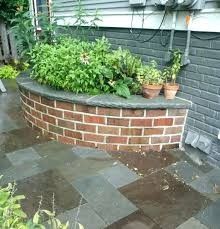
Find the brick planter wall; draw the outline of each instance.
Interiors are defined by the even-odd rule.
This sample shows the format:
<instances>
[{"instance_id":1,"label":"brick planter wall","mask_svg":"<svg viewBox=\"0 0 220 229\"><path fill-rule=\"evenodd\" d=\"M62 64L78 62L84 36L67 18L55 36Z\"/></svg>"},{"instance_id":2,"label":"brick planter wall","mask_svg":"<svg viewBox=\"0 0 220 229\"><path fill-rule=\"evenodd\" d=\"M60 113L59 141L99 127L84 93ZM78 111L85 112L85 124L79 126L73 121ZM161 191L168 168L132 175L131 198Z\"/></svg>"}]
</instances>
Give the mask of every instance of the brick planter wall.
<instances>
[{"instance_id":1,"label":"brick planter wall","mask_svg":"<svg viewBox=\"0 0 220 229\"><path fill-rule=\"evenodd\" d=\"M28 90L20 89L21 97L21 101L25 118L31 127L36 128L60 142L70 144L75 144L83 146L93 147L113 151L146 151L150 150L159 151L169 148L179 147L182 137L187 111L187 109L137 109L115 108L106 108L102 107L76 104L49 99L29 92Z\"/></svg>"}]
</instances>

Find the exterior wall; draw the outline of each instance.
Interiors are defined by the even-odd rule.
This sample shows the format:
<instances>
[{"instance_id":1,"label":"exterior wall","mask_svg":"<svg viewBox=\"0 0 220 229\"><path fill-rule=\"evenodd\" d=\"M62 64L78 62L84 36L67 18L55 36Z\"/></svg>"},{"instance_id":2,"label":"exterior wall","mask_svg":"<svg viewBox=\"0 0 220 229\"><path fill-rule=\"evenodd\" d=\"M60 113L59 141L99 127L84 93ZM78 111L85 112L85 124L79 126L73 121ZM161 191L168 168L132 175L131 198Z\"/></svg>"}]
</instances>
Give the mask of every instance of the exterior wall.
<instances>
[{"instance_id":1,"label":"exterior wall","mask_svg":"<svg viewBox=\"0 0 220 229\"><path fill-rule=\"evenodd\" d=\"M89 15L94 15L97 9L98 10L98 14L101 21L97 22L98 26L103 27L107 27L130 28L132 23L133 28L155 29L159 28L164 14L164 10L158 10L158 8L154 7L154 0L147 0L148 5L144 9L144 23L143 20L143 9L135 9L131 8L129 4L129 0L85 0L80 3ZM191 31L199 31L220 32L220 4L218 0L206 0L206 2L203 10L195 12L195 14L190 27ZM57 22L61 25L74 25L75 21L74 16L75 12L73 11L77 9L78 1L76 0L53 0L54 8L53 12L56 17L61 17L61 19ZM187 30L188 28L186 21L186 16L191 14L189 11L177 11L177 18L175 28L177 30ZM173 25L173 11L166 12L166 16L161 27L163 29L171 29ZM90 21L89 16L86 20ZM131 22L133 17L133 22Z\"/></svg>"},{"instance_id":2,"label":"exterior wall","mask_svg":"<svg viewBox=\"0 0 220 229\"><path fill-rule=\"evenodd\" d=\"M190 49L190 56L189 56L191 63L183 69L178 80L181 85L177 96L192 101L193 103L188 115L185 134L186 134L188 130L193 130L207 137L213 141L213 145L210 156L220 161L220 142L217 138L220 130L220 39L208 40L200 40L192 37ZM103 35L107 37L112 44L112 48L116 48L119 46L130 49L134 53L141 57L143 61L148 62L152 60L156 60L160 66L164 66L166 64L164 60L165 52L166 54L168 48L161 45L161 37L163 41L166 39L167 31L164 31L162 38L159 33L151 42L143 43L135 40L133 36L130 34L128 29L105 28L101 28L94 34L87 35L92 40ZM186 32L175 32L174 46L184 51L186 40ZM140 36L146 39L154 34L154 30L143 30ZM198 33L198 36L205 38L215 36L220 34L202 33Z\"/></svg>"},{"instance_id":3,"label":"exterior wall","mask_svg":"<svg viewBox=\"0 0 220 229\"><path fill-rule=\"evenodd\" d=\"M21 95L21 101L25 118L32 127L36 128L55 139L63 143L94 147L111 151L150 151L148 150L157 151L179 147L182 137L187 111L186 109L157 109L153 110L145 109L107 108L92 106L76 104L66 102L51 100L32 93L24 89L20 89Z\"/></svg>"}]
</instances>

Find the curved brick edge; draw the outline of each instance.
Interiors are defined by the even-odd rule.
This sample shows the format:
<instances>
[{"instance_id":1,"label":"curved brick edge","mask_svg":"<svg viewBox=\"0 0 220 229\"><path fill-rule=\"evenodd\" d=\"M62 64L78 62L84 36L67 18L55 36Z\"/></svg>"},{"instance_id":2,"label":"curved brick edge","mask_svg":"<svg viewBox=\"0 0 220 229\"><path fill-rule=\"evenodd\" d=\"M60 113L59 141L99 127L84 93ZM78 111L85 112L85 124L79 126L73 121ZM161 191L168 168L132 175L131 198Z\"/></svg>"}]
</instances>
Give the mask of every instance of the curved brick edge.
<instances>
[{"instance_id":1,"label":"curved brick edge","mask_svg":"<svg viewBox=\"0 0 220 229\"><path fill-rule=\"evenodd\" d=\"M23 110L24 116L30 126L39 130L45 135L47 135L63 143L91 147L95 147L109 151L159 151L172 148L177 148L181 142L187 113L187 109L135 109L113 108L108 108L76 104L55 100L49 99L33 93L20 87L21 102Z\"/></svg>"}]
</instances>

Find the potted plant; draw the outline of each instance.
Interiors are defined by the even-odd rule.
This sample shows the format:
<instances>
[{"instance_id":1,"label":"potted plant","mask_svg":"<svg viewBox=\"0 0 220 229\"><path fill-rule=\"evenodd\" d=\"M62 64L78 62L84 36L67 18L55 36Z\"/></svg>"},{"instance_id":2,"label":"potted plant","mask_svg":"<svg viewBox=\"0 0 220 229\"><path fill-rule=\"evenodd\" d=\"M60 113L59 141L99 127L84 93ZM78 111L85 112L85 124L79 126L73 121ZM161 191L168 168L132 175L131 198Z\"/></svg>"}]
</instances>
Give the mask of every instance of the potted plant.
<instances>
[{"instance_id":1,"label":"potted plant","mask_svg":"<svg viewBox=\"0 0 220 229\"><path fill-rule=\"evenodd\" d=\"M157 64L155 61L151 61L149 65L143 66L138 70L137 78L138 82L142 85L142 89L143 97L150 99L154 98L158 96L162 88L163 82L162 76L162 72L157 68Z\"/></svg>"},{"instance_id":2,"label":"potted plant","mask_svg":"<svg viewBox=\"0 0 220 229\"><path fill-rule=\"evenodd\" d=\"M179 90L179 84L176 83L176 80L177 76L181 69L181 61L182 55L180 51L181 50L176 50L172 53L172 57L170 62L170 66L166 67L163 72L163 76L166 82L164 85L164 94L166 99L174 99L178 90Z\"/></svg>"}]
</instances>

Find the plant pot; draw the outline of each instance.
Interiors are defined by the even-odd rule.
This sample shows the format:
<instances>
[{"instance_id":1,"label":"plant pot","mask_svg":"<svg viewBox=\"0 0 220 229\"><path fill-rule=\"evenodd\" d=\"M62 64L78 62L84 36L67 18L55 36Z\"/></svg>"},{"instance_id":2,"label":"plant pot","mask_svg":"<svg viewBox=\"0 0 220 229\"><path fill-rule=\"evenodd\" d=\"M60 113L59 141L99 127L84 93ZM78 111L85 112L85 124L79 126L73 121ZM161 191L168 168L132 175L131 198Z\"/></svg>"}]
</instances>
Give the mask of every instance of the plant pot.
<instances>
[{"instance_id":1,"label":"plant pot","mask_svg":"<svg viewBox=\"0 0 220 229\"><path fill-rule=\"evenodd\" d=\"M179 89L179 84L175 84L168 83L164 84L164 92L165 98L170 100L175 98L176 94Z\"/></svg>"},{"instance_id":2,"label":"plant pot","mask_svg":"<svg viewBox=\"0 0 220 229\"><path fill-rule=\"evenodd\" d=\"M162 88L162 85L143 85L142 87L143 97L148 98L146 99L151 99L157 97L159 94Z\"/></svg>"}]
</instances>

